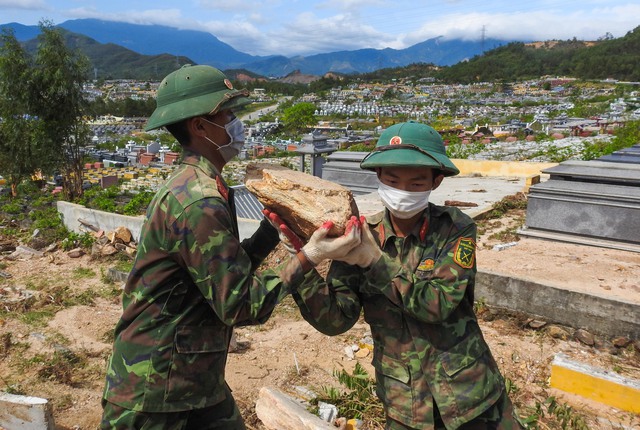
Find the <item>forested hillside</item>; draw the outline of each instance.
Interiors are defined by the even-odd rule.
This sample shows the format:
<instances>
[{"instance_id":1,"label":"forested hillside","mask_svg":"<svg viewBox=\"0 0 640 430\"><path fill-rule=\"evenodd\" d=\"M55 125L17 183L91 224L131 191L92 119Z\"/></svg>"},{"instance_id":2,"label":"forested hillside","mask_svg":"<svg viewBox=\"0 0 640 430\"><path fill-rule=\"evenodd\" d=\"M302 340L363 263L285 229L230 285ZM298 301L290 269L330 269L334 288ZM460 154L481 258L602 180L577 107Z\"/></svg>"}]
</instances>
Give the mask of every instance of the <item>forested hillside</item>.
<instances>
[{"instance_id":1,"label":"forested hillside","mask_svg":"<svg viewBox=\"0 0 640 430\"><path fill-rule=\"evenodd\" d=\"M547 42L540 44L513 43L498 48L476 57L467 62L462 62L434 73L437 78L447 82L467 83L479 81L512 81L538 77L546 75L569 76L581 79L606 79L610 78L623 81L640 81L640 26L620 38L600 41L591 44L576 40Z\"/></svg>"}]
</instances>

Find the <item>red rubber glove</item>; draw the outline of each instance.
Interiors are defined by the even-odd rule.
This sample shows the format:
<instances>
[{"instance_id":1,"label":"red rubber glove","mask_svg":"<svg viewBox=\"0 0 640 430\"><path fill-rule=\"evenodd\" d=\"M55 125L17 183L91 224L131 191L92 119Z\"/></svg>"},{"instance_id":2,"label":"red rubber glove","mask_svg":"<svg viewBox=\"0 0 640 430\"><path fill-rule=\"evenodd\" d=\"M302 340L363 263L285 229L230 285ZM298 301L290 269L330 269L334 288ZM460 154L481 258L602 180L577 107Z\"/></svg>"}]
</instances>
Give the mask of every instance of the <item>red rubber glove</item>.
<instances>
[{"instance_id":1,"label":"red rubber glove","mask_svg":"<svg viewBox=\"0 0 640 430\"><path fill-rule=\"evenodd\" d=\"M303 242L299 236L290 229L288 225L284 222L278 214L265 208L262 211L266 218L277 231L281 242L288 252L295 255L303 246Z\"/></svg>"},{"instance_id":2,"label":"red rubber glove","mask_svg":"<svg viewBox=\"0 0 640 430\"><path fill-rule=\"evenodd\" d=\"M360 223L362 226L361 240L359 245L354 248L345 256L337 259L352 265L357 265L364 268L370 267L373 264L379 260L382 255L382 251L373 236L364 216L360 216Z\"/></svg>"},{"instance_id":3,"label":"red rubber glove","mask_svg":"<svg viewBox=\"0 0 640 430\"><path fill-rule=\"evenodd\" d=\"M360 243L360 222L357 217L352 216L346 226L344 234L338 237L326 237L334 222L329 221L325 222L321 227L316 230L302 250L307 259L311 263L315 266L326 259L341 259L348 255L350 251Z\"/></svg>"}]
</instances>

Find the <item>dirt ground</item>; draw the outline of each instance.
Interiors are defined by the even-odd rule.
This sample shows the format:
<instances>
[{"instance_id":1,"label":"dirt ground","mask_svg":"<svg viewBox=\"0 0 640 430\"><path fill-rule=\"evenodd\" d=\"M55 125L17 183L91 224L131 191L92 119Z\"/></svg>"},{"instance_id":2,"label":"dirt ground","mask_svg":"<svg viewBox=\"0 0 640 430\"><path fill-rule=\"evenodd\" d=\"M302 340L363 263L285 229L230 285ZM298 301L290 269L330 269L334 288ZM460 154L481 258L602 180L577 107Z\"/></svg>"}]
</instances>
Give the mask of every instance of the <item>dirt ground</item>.
<instances>
[{"instance_id":1,"label":"dirt ground","mask_svg":"<svg viewBox=\"0 0 640 430\"><path fill-rule=\"evenodd\" d=\"M87 255L72 259L64 251L55 251L42 257L1 260L0 294L5 310L0 316L0 390L46 398L52 405L57 429L96 429L101 413L100 401L104 378L104 366L111 347L111 332L121 312L120 282L110 282L105 275L114 264L114 259L95 259ZM543 405L536 413L536 404L542 405L553 397L570 410L569 416L583 418L590 429L640 429L640 416L617 410L602 404L549 388L550 364L555 354L562 352L579 361L640 380L640 346L637 342L618 347L613 346L610 339L596 338L596 346L588 346L573 338L574 328L565 327L566 340L549 335L550 324L533 330L526 315L513 315L483 307L478 312L484 334L505 376L513 382L510 395L523 417L537 413L539 429L563 428ZM239 328L237 332L238 349L228 357L227 378L250 429L263 430L253 408L261 387L270 386L299 395L301 386L320 393L323 386L337 386L334 372L344 369L350 373L358 362L372 375L371 356L365 348L350 359L345 350L366 340L370 330L363 320L345 335L330 337L318 333L301 318L293 301L288 299L278 306L271 319L264 325ZM493 251L494 244L510 242L513 236L505 232L522 222L524 213L513 212L501 219L483 223L478 244L478 269L501 272L596 293L640 297L640 254L614 250L549 242L536 239L521 239L516 246L500 251ZM8 298L20 298L18 291L35 291L34 299L7 303ZM268 258L271 264L287 255L279 248Z\"/></svg>"}]
</instances>

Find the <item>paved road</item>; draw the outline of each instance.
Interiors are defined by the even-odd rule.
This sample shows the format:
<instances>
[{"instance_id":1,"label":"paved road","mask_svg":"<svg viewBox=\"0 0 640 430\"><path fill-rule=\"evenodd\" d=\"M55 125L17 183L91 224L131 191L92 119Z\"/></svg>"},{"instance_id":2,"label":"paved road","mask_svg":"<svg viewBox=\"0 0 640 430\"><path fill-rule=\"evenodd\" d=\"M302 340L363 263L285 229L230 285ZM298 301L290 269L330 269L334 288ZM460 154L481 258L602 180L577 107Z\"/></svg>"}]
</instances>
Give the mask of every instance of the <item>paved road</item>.
<instances>
[{"instance_id":1,"label":"paved road","mask_svg":"<svg viewBox=\"0 0 640 430\"><path fill-rule=\"evenodd\" d=\"M261 116L267 114L276 110L279 104L280 103L276 103L276 104L268 106L252 112L243 115L239 118L243 121L246 121L255 120Z\"/></svg>"}]
</instances>

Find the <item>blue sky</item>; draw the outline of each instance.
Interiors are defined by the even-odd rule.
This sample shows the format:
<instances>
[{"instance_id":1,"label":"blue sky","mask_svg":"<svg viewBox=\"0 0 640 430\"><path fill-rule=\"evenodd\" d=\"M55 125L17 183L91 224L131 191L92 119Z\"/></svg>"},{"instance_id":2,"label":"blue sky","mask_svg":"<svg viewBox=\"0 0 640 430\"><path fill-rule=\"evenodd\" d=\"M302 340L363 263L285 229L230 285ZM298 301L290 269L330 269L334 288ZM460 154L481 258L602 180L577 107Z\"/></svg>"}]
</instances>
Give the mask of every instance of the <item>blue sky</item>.
<instances>
[{"instance_id":1,"label":"blue sky","mask_svg":"<svg viewBox=\"0 0 640 430\"><path fill-rule=\"evenodd\" d=\"M160 0L0 0L0 23L16 22L27 25L35 25L44 18L58 24L71 19L92 18L141 24L155 24L209 32L237 50L254 55L303 55L366 48L390 48L401 49L437 36L478 40L482 37L515 40L565 40L569 39L594 40L609 33L618 38L640 25L640 2L623 0L579 0L571 1L537 0L522 1L464 0L427 1L413 0L181 0L166 1Z\"/></svg>"}]
</instances>

